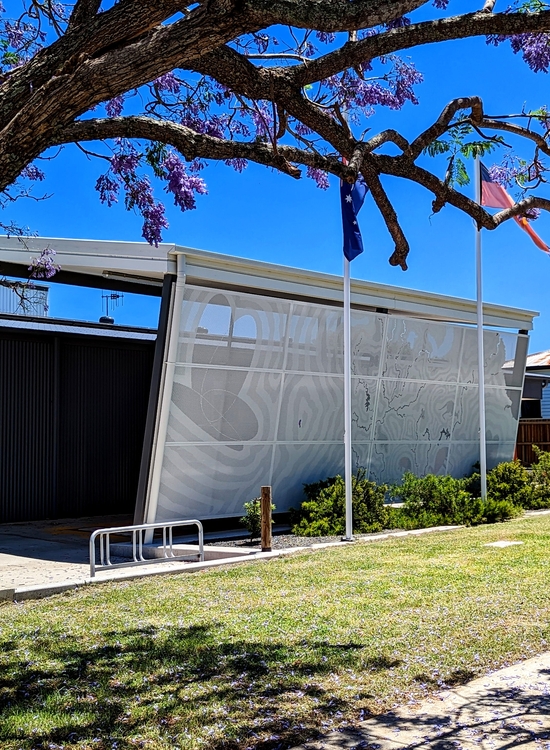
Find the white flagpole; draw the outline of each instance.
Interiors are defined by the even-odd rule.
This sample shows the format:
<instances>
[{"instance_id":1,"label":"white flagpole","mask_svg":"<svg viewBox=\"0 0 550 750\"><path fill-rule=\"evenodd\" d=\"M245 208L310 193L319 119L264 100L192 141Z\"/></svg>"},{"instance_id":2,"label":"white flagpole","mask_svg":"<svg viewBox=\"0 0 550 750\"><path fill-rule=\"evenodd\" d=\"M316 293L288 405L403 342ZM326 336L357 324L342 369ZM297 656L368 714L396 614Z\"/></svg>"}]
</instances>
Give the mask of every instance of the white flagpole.
<instances>
[{"instance_id":1,"label":"white flagpole","mask_svg":"<svg viewBox=\"0 0 550 750\"><path fill-rule=\"evenodd\" d=\"M342 541L353 541L352 481L352 453L351 430L351 390L352 386L351 373L351 324L350 261L344 256L344 431L345 465L345 535Z\"/></svg>"},{"instance_id":2,"label":"white flagpole","mask_svg":"<svg viewBox=\"0 0 550 750\"><path fill-rule=\"evenodd\" d=\"M486 440L485 387L484 378L484 356L483 323L482 280L481 229L476 225L476 286L477 320L478 375L479 395L479 424L480 458L481 497L486 500L487 492L487 473ZM476 200L479 206L482 202L481 175L480 159L478 155L475 160L475 174Z\"/></svg>"},{"instance_id":3,"label":"white flagpole","mask_svg":"<svg viewBox=\"0 0 550 750\"><path fill-rule=\"evenodd\" d=\"M352 386L351 373L351 303L350 280L350 261L344 256L344 438L345 460L345 535L341 540L346 541L353 541L353 517L352 494L352 453L351 430L351 390ZM349 31L349 42L357 42L357 31ZM343 114L347 122L347 111Z\"/></svg>"}]
</instances>

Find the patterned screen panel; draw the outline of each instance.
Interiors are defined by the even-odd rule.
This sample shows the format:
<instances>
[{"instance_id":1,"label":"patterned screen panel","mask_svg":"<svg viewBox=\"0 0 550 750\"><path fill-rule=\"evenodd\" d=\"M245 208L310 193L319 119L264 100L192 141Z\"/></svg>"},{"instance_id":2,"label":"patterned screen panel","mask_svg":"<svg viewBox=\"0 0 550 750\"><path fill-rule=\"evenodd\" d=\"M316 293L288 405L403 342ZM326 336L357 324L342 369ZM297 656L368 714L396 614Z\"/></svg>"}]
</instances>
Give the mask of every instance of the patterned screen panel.
<instances>
[{"instance_id":1,"label":"patterned screen panel","mask_svg":"<svg viewBox=\"0 0 550 750\"><path fill-rule=\"evenodd\" d=\"M156 520L192 517L202 518L241 515L244 503L259 494L260 485L271 484L277 509L283 511L302 502L302 483L314 482L343 471L343 334L341 309L297 301L187 286L181 312L178 344ZM365 467L370 477L381 482L398 482L405 471L465 474L479 458L478 429L477 340L474 328L360 311L352 311L352 433L354 468ZM525 337L494 331L485 331L485 355L488 455L490 466L513 455L526 355Z\"/></svg>"}]
</instances>

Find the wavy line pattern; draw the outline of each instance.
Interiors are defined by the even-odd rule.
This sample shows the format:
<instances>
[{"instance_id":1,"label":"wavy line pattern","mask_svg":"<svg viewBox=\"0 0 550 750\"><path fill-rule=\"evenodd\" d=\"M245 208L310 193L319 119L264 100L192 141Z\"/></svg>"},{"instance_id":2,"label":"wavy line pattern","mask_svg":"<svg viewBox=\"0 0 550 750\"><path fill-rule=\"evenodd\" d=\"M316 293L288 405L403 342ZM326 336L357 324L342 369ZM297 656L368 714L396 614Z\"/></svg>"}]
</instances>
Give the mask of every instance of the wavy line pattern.
<instances>
[{"instance_id":1,"label":"wavy line pattern","mask_svg":"<svg viewBox=\"0 0 550 750\"><path fill-rule=\"evenodd\" d=\"M261 484L272 484L277 510L285 510L302 500L302 485L343 471L343 348L342 312L337 308L291 300L187 286L181 311L177 359L163 461L157 520L191 517L207 518L240 515L244 502L258 495ZM475 331L469 327L360 311L352 311L352 437L355 468L363 465L376 481L398 482L404 471L464 474L478 458L477 352ZM525 357L522 348L513 369L517 338L513 333L485 332L488 453L490 464L513 456Z\"/></svg>"}]
</instances>

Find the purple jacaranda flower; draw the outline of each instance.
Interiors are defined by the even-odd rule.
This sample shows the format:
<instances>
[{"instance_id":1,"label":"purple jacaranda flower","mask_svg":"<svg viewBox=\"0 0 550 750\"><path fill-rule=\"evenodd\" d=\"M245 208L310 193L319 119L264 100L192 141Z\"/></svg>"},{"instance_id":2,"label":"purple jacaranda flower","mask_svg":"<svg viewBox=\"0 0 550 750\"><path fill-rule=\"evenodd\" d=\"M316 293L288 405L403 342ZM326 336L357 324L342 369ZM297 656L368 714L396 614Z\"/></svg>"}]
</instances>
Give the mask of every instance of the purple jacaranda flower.
<instances>
[{"instance_id":1,"label":"purple jacaranda flower","mask_svg":"<svg viewBox=\"0 0 550 750\"><path fill-rule=\"evenodd\" d=\"M118 202L118 193L120 188L120 184L117 181L110 178L108 174L104 174L98 178L95 188L99 193L101 202L106 203L109 208L115 203Z\"/></svg>"},{"instance_id":2,"label":"purple jacaranda flower","mask_svg":"<svg viewBox=\"0 0 550 750\"><path fill-rule=\"evenodd\" d=\"M166 190L174 195L174 202L182 211L196 209L195 194L206 194L207 190L205 182L198 175L188 173L184 164L175 152L170 152L163 162L162 167L166 170L168 183Z\"/></svg>"},{"instance_id":3,"label":"purple jacaranda flower","mask_svg":"<svg viewBox=\"0 0 550 750\"><path fill-rule=\"evenodd\" d=\"M395 96L401 107L406 101L410 101L414 104L418 104L418 100L412 87L423 82L423 76L412 63L408 63L398 58L394 58L394 69L395 73L394 90Z\"/></svg>"},{"instance_id":4,"label":"purple jacaranda flower","mask_svg":"<svg viewBox=\"0 0 550 750\"><path fill-rule=\"evenodd\" d=\"M409 18L405 16L402 16L392 20L385 25L388 30L410 26L411 22Z\"/></svg>"},{"instance_id":5,"label":"purple jacaranda flower","mask_svg":"<svg viewBox=\"0 0 550 750\"><path fill-rule=\"evenodd\" d=\"M548 34L524 34L520 36L520 44L514 44L514 38L512 41L512 48L515 53L521 50L523 58L530 68L535 72L548 72L550 61L550 49L549 40L550 38Z\"/></svg>"},{"instance_id":6,"label":"purple jacaranda flower","mask_svg":"<svg viewBox=\"0 0 550 750\"><path fill-rule=\"evenodd\" d=\"M541 210L535 207L526 210L523 215L530 220L535 220L539 218L541 214Z\"/></svg>"},{"instance_id":7,"label":"purple jacaranda flower","mask_svg":"<svg viewBox=\"0 0 550 750\"><path fill-rule=\"evenodd\" d=\"M133 174L140 162L141 158L139 154L131 147L123 151L114 154L110 160L113 173L119 175L124 175Z\"/></svg>"},{"instance_id":8,"label":"purple jacaranda flower","mask_svg":"<svg viewBox=\"0 0 550 750\"><path fill-rule=\"evenodd\" d=\"M176 77L173 72L169 72L159 77L154 81L154 85L161 91L165 91L169 93L175 94L179 93L181 89L181 85Z\"/></svg>"},{"instance_id":9,"label":"purple jacaranda flower","mask_svg":"<svg viewBox=\"0 0 550 750\"><path fill-rule=\"evenodd\" d=\"M515 183L515 179L522 170L518 166L502 164L500 165L493 165L488 170L492 180L496 182L503 187L506 188Z\"/></svg>"},{"instance_id":10,"label":"purple jacaranda flower","mask_svg":"<svg viewBox=\"0 0 550 750\"><path fill-rule=\"evenodd\" d=\"M320 31L316 32L317 39L322 43L331 44L335 41L336 37L335 33L329 32Z\"/></svg>"},{"instance_id":11,"label":"purple jacaranda flower","mask_svg":"<svg viewBox=\"0 0 550 750\"><path fill-rule=\"evenodd\" d=\"M135 175L125 184L126 192L126 203L128 209L136 207L142 212L154 205L154 199L150 182L148 176L136 177Z\"/></svg>"},{"instance_id":12,"label":"purple jacaranda flower","mask_svg":"<svg viewBox=\"0 0 550 750\"><path fill-rule=\"evenodd\" d=\"M4 26L4 32L6 36L6 40L9 46L16 50L18 50L22 48L25 42L25 33L23 25L16 23L6 22Z\"/></svg>"},{"instance_id":13,"label":"purple jacaranda flower","mask_svg":"<svg viewBox=\"0 0 550 750\"><path fill-rule=\"evenodd\" d=\"M248 163L246 159L242 158L235 158L233 159L227 159L224 163L228 166L233 167L236 171L240 173L247 167Z\"/></svg>"},{"instance_id":14,"label":"purple jacaranda flower","mask_svg":"<svg viewBox=\"0 0 550 750\"><path fill-rule=\"evenodd\" d=\"M268 136L270 132L273 123L271 106L266 101L259 101L257 104L256 109L252 110L251 114L251 118L256 128L256 132L258 136Z\"/></svg>"},{"instance_id":15,"label":"purple jacaranda flower","mask_svg":"<svg viewBox=\"0 0 550 750\"><path fill-rule=\"evenodd\" d=\"M307 166L307 176L315 181L318 187L324 190L328 189L330 185L327 173L322 170L313 167Z\"/></svg>"},{"instance_id":16,"label":"purple jacaranda flower","mask_svg":"<svg viewBox=\"0 0 550 750\"><path fill-rule=\"evenodd\" d=\"M107 116L111 118L120 116L123 110L124 104L124 96L117 96L110 100L106 103L105 108Z\"/></svg>"},{"instance_id":17,"label":"purple jacaranda flower","mask_svg":"<svg viewBox=\"0 0 550 750\"><path fill-rule=\"evenodd\" d=\"M367 38L375 36L379 33L378 29L374 28L368 28L370 29L363 30L359 32L359 39Z\"/></svg>"},{"instance_id":18,"label":"purple jacaranda flower","mask_svg":"<svg viewBox=\"0 0 550 750\"><path fill-rule=\"evenodd\" d=\"M521 53L524 60L531 69L535 72L548 72L550 65L550 35L543 33L536 34L523 34L507 36L503 35L488 35L486 39L487 44L497 46L506 41L510 42L512 50L515 54Z\"/></svg>"},{"instance_id":19,"label":"purple jacaranda flower","mask_svg":"<svg viewBox=\"0 0 550 750\"><path fill-rule=\"evenodd\" d=\"M162 230L168 228L168 223L165 216L165 208L162 203L157 202L142 211L144 219L142 230L142 235L148 243L157 247L162 240Z\"/></svg>"},{"instance_id":20,"label":"purple jacaranda flower","mask_svg":"<svg viewBox=\"0 0 550 750\"><path fill-rule=\"evenodd\" d=\"M299 121L297 121L294 128L296 132L300 135L304 136L311 135L313 132L311 128L304 124Z\"/></svg>"},{"instance_id":21,"label":"purple jacaranda flower","mask_svg":"<svg viewBox=\"0 0 550 750\"><path fill-rule=\"evenodd\" d=\"M45 179L45 175L36 165L30 164L25 167L21 172L20 176L26 179L33 181L42 181Z\"/></svg>"},{"instance_id":22,"label":"purple jacaranda flower","mask_svg":"<svg viewBox=\"0 0 550 750\"><path fill-rule=\"evenodd\" d=\"M181 124L201 134L208 135L219 138L224 138L225 119L217 115L213 115L210 119L197 117L190 113L187 113L181 117Z\"/></svg>"},{"instance_id":23,"label":"purple jacaranda flower","mask_svg":"<svg viewBox=\"0 0 550 750\"><path fill-rule=\"evenodd\" d=\"M228 129L231 134L241 135L245 137L250 136L251 132L247 124L242 122L238 120L231 120L228 124Z\"/></svg>"},{"instance_id":24,"label":"purple jacaranda flower","mask_svg":"<svg viewBox=\"0 0 550 750\"><path fill-rule=\"evenodd\" d=\"M30 272L30 277L36 279L48 279L52 277L60 270L60 266L54 263L56 251L50 248L46 248L41 251L40 257L32 259L31 264L28 268Z\"/></svg>"},{"instance_id":25,"label":"purple jacaranda flower","mask_svg":"<svg viewBox=\"0 0 550 750\"><path fill-rule=\"evenodd\" d=\"M197 173L201 171L206 167L206 163L200 159L197 158L192 160L188 167L189 171L193 173Z\"/></svg>"}]
</instances>

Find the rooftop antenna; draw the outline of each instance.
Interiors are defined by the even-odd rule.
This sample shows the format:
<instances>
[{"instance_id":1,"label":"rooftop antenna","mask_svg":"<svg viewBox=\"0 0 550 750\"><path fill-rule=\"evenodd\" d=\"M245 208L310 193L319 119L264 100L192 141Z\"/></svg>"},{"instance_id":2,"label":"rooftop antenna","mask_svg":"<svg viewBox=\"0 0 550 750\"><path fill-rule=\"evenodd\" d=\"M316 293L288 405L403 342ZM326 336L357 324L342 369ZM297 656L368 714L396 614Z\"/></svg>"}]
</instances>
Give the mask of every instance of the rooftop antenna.
<instances>
[{"instance_id":1,"label":"rooftop antenna","mask_svg":"<svg viewBox=\"0 0 550 750\"><path fill-rule=\"evenodd\" d=\"M105 308L105 315L102 315L99 320L100 323L113 325L115 323L115 319L108 313L111 311L123 303L124 294L119 292L106 292L102 291L102 304Z\"/></svg>"}]
</instances>

